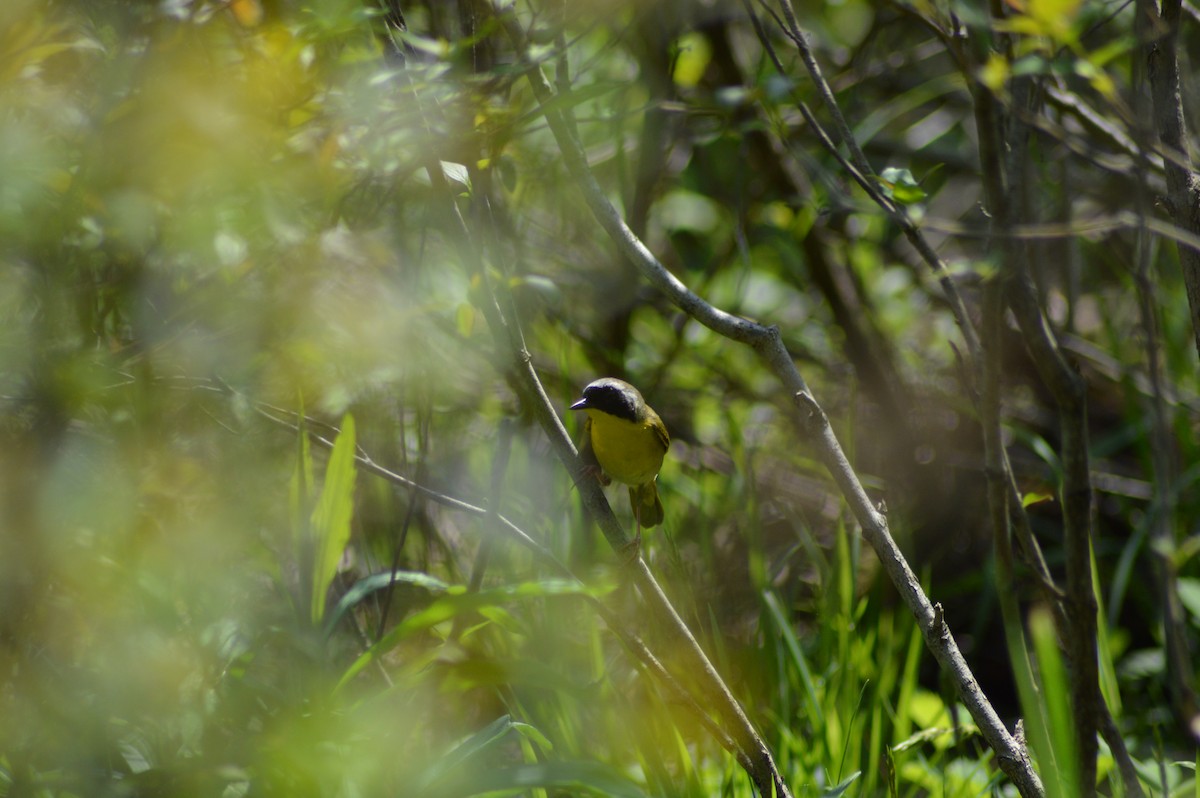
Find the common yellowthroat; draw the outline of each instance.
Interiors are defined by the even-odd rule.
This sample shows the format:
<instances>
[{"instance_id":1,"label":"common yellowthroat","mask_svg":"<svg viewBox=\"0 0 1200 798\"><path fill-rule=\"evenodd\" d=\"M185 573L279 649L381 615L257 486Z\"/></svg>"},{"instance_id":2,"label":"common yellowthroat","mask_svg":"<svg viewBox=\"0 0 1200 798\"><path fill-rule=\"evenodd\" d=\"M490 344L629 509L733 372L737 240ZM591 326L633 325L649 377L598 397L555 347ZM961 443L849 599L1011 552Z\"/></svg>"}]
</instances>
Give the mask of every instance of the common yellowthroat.
<instances>
[{"instance_id":1,"label":"common yellowthroat","mask_svg":"<svg viewBox=\"0 0 1200 798\"><path fill-rule=\"evenodd\" d=\"M629 486L630 501L639 527L655 527L663 522L664 512L656 487L656 479L671 441L666 427L657 413L647 404L639 391L627 382L608 376L591 382L583 391L583 397L572 405L570 409L587 411L580 457L586 464L598 467L609 477Z\"/></svg>"}]
</instances>

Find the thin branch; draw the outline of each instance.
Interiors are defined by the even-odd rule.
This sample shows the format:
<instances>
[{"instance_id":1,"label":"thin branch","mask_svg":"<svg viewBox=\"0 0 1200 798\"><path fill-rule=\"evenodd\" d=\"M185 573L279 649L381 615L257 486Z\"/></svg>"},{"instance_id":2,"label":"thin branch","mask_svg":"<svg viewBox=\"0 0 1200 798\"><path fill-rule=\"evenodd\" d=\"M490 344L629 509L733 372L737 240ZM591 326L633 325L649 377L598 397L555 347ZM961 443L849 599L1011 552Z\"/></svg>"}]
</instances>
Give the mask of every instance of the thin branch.
<instances>
[{"instance_id":1,"label":"thin branch","mask_svg":"<svg viewBox=\"0 0 1200 798\"><path fill-rule=\"evenodd\" d=\"M1015 493L1011 469L1003 443L1000 386L1001 367L1003 356L1003 319L1004 315L1003 282L992 278L984 288L982 326L985 358L979 410L984 442L988 505L991 517L998 595L1004 632L1010 659L1018 685L1028 685L1036 697L1038 690L1025 634L1015 576L1012 540L1014 527L1029 524L1020 502L1013 506L1009 499ZM1047 723L1044 701L1036 700L1026 709L1039 715L1033 730L1046 729ZM1052 772L1058 767L1054 761L1040 762L1043 772ZM1061 614L1061 603L1055 598L1049 606ZM1026 717L1025 725L1028 729L1030 719ZM1049 581L1048 573L1043 579Z\"/></svg>"},{"instance_id":2,"label":"thin branch","mask_svg":"<svg viewBox=\"0 0 1200 798\"><path fill-rule=\"evenodd\" d=\"M1126 230L1135 231L1144 228L1160 236L1173 241L1185 248L1200 253L1200 235L1181 228L1170 222L1152 217L1141 218L1131 210L1114 214L1064 222L1032 223L1012 223L1007 230L993 229L989 226L965 224L957 221L935 217L927 217L922 226L936 231L964 238L1029 241L1050 240L1083 236L1098 236L1108 233Z\"/></svg>"},{"instance_id":3,"label":"thin branch","mask_svg":"<svg viewBox=\"0 0 1200 798\"><path fill-rule=\"evenodd\" d=\"M1071 114L1082 123L1107 139L1125 155L1132 159L1142 159L1138 147L1125 131L1090 106L1076 93L1057 85L1047 85L1046 90L1046 98L1060 109ZM1161 172L1161 163L1152 163L1151 166Z\"/></svg>"},{"instance_id":4,"label":"thin branch","mask_svg":"<svg viewBox=\"0 0 1200 798\"><path fill-rule=\"evenodd\" d=\"M789 39L794 43L824 105L834 120L835 129L841 142L847 149L856 168L864 175L873 174L873 170L857 142L846 120L839 107L831 86L824 77L819 64L807 40L807 35L798 24L791 0L778 0L786 23L784 30Z\"/></svg>"}]
</instances>

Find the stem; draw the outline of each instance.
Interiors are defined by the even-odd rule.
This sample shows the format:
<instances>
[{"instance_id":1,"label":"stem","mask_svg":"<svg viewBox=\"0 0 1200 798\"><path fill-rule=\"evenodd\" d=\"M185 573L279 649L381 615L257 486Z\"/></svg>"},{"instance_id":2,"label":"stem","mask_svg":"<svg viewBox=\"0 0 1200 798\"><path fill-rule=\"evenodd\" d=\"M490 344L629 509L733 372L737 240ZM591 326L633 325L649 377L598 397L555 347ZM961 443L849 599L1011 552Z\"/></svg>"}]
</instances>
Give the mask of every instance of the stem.
<instances>
[{"instance_id":1,"label":"stem","mask_svg":"<svg viewBox=\"0 0 1200 798\"><path fill-rule=\"evenodd\" d=\"M1168 194L1166 204L1176 226L1190 233L1200 234L1200 175L1196 174L1188 147L1188 135L1181 97L1181 80L1177 44L1181 13L1181 0L1163 0L1161 14L1154 0L1138 0L1137 5L1143 52L1153 101L1153 115L1163 149ZM1200 356L1200 252L1180 247L1178 253L1185 284L1196 348Z\"/></svg>"}]
</instances>

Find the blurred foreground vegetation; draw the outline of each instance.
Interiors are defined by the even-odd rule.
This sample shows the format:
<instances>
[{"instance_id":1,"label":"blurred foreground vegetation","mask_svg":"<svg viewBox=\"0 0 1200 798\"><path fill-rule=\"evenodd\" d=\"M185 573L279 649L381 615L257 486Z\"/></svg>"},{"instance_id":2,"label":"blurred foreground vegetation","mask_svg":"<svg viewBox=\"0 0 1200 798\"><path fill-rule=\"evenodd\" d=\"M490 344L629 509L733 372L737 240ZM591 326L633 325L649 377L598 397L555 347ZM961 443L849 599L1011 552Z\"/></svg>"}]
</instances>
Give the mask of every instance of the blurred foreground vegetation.
<instances>
[{"instance_id":1,"label":"blurred foreground vegetation","mask_svg":"<svg viewBox=\"0 0 1200 798\"><path fill-rule=\"evenodd\" d=\"M516 320L551 400L576 435L567 407L596 375L628 377L665 418L674 442L660 481L668 521L645 540L651 566L770 746L795 795L1013 795L822 469L795 434L789 402L750 352L691 321L639 280L588 213L494 17L476 3L381 4L350 0L5 1L0 6L0 716L0 796L213 795L750 795L750 783L733 758L657 683L593 608L597 597L654 649L665 638L643 618L619 562L582 513L572 482L518 398L483 310L491 290ZM776 74L741 3L520 2L517 15L576 122L594 171L631 227L682 281L720 308L778 326L873 497L886 502L892 527L1009 728L1022 713L1000 622L978 419L964 384L958 331L939 291L891 221L854 188L794 109L816 98L803 77ZM1045 312L1088 383L1103 689L1150 795L1199 795L1193 703L1197 669L1169 673L1162 562L1176 580L1185 651L1200 645L1200 405L1197 360L1173 243L1153 242L1140 274L1137 231L1121 227L1036 241ZM803 5L805 25L870 161L928 227L974 311L995 262L987 241L954 231L985 222L967 87L914 5L845 2ZM1032 69L1099 108L1106 126L1134 125L1122 99L1137 65L1127 6L1043 3L1025 51L981 76L994 89ZM1020 341L1010 333L1003 378L1006 443L1052 572L1063 567L1055 412ZM1034 138L1028 201L1069 233L1074 219L1130 207L1137 184L1154 194L1157 177L1101 170L1069 144L1109 140L1057 105L1064 138ZM575 581L502 535L497 523L351 464L356 445L377 464L468 504L496 509L571 567ZM1124 794L1106 747L1100 757L1101 792ZM1038 628L1038 592L1026 573L1018 589ZM1180 42L1185 60L1200 44L1194 23ZM622 520L630 517L621 491L609 493Z\"/></svg>"}]
</instances>

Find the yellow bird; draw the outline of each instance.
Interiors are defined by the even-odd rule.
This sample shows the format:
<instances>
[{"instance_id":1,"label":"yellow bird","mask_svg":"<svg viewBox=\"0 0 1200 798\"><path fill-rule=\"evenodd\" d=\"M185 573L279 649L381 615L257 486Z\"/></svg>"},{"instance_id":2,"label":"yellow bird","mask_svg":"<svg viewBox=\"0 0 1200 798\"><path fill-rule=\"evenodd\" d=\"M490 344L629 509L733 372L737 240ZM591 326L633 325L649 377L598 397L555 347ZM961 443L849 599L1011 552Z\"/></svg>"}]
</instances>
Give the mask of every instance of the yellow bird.
<instances>
[{"instance_id":1,"label":"yellow bird","mask_svg":"<svg viewBox=\"0 0 1200 798\"><path fill-rule=\"evenodd\" d=\"M655 527L663 522L664 512L656 487L656 480L670 443L669 435L661 418L646 402L638 390L628 383L615 378L607 377L593 381L584 388L583 397L570 406L574 410L584 410L587 414L580 456L586 465L599 468L609 477L629 486L630 499L639 527ZM609 480L601 478L604 485Z\"/></svg>"}]
</instances>

